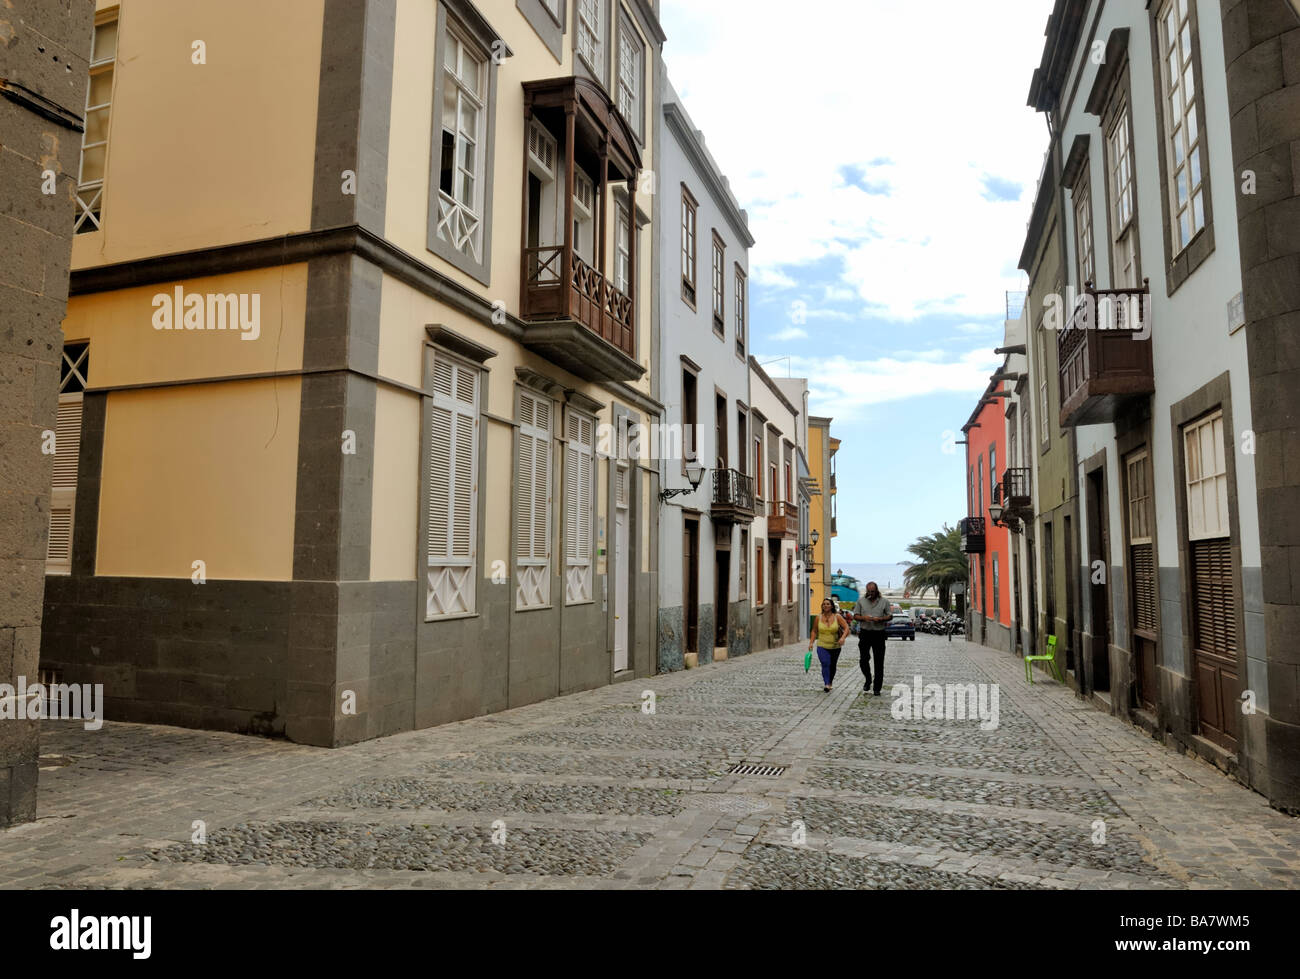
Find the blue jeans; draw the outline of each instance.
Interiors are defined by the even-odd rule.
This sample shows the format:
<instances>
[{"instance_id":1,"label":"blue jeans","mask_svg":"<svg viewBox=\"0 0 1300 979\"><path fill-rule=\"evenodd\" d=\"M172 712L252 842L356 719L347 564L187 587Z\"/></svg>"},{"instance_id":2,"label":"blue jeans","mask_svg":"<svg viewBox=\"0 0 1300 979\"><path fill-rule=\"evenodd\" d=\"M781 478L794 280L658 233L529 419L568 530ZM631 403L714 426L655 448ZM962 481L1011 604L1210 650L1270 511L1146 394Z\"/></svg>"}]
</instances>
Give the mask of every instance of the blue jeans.
<instances>
[{"instance_id":1,"label":"blue jeans","mask_svg":"<svg viewBox=\"0 0 1300 979\"><path fill-rule=\"evenodd\" d=\"M821 665L824 686L831 686L836 672L837 662L841 651L839 648L827 649L818 644L817 649L818 658Z\"/></svg>"}]
</instances>

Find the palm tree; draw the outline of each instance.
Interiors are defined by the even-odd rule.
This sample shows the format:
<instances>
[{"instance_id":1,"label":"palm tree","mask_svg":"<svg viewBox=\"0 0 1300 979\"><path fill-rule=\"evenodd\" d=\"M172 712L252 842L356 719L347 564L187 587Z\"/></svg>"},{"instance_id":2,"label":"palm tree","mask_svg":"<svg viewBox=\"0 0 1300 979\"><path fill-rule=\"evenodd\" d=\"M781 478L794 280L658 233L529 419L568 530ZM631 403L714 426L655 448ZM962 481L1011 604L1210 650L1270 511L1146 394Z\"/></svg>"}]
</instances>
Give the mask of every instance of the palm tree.
<instances>
[{"instance_id":1,"label":"palm tree","mask_svg":"<svg viewBox=\"0 0 1300 979\"><path fill-rule=\"evenodd\" d=\"M912 562L899 562L905 566L904 581L909 590L919 594L932 587L938 591L940 607L948 611L951 599L951 588L954 584L966 582L968 575L968 558L961 550L960 533L957 528L950 527L945 523L942 531L918 538L907 550L919 560Z\"/></svg>"}]
</instances>

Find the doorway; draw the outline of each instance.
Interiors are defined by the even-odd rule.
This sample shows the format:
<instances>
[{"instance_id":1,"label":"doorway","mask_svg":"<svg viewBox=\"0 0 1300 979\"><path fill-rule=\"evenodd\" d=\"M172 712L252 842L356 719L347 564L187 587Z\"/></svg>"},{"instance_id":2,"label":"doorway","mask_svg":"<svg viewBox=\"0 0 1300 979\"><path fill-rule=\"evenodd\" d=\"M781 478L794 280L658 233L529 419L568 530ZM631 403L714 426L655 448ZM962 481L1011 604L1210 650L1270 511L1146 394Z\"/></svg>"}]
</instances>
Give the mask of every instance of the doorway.
<instances>
[{"instance_id":1,"label":"doorway","mask_svg":"<svg viewBox=\"0 0 1300 979\"><path fill-rule=\"evenodd\" d=\"M1105 469L1099 468L1087 473L1088 567L1091 608L1090 630L1092 639L1090 654L1091 678L1090 689L1094 691L1109 691L1110 603L1109 596L1109 542L1106 518Z\"/></svg>"},{"instance_id":2,"label":"doorway","mask_svg":"<svg viewBox=\"0 0 1300 979\"><path fill-rule=\"evenodd\" d=\"M728 648L729 626L729 593L730 571L730 551L718 548L715 552L715 627L714 648Z\"/></svg>"},{"instance_id":3,"label":"doorway","mask_svg":"<svg viewBox=\"0 0 1300 979\"><path fill-rule=\"evenodd\" d=\"M628 508L622 507L617 510L616 517L615 544L615 634L614 667L615 673L623 672L629 669L628 637L629 633L628 599L629 577L628 528Z\"/></svg>"},{"instance_id":4,"label":"doorway","mask_svg":"<svg viewBox=\"0 0 1300 979\"><path fill-rule=\"evenodd\" d=\"M684 605L685 652L699 652L699 518L686 517L684 524L683 561Z\"/></svg>"}]
</instances>

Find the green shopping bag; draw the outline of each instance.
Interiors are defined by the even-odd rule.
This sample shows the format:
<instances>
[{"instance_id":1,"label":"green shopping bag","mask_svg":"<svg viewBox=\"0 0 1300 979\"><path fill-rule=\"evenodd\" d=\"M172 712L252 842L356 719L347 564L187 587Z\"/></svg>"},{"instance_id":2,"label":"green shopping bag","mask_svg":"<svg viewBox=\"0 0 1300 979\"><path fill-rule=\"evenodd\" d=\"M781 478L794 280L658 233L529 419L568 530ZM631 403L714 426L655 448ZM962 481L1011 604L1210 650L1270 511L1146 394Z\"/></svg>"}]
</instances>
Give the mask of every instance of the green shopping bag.
<instances>
[{"instance_id":1,"label":"green shopping bag","mask_svg":"<svg viewBox=\"0 0 1300 979\"><path fill-rule=\"evenodd\" d=\"M813 655L811 651L807 651L804 658L804 667L805 673L809 672L811 667Z\"/></svg>"}]
</instances>

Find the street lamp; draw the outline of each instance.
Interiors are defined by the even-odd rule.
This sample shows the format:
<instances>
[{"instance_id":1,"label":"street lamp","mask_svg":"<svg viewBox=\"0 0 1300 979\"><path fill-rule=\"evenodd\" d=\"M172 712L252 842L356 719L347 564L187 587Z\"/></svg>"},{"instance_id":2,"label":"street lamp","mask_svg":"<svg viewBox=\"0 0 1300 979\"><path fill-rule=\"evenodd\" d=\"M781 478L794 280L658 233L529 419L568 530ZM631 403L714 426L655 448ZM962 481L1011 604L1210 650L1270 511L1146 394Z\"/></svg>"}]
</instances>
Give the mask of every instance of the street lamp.
<instances>
[{"instance_id":1,"label":"street lamp","mask_svg":"<svg viewBox=\"0 0 1300 979\"><path fill-rule=\"evenodd\" d=\"M1014 534L1019 534L1023 528L1021 522L1018 518L1010 517L1004 518L1005 508L1002 504L994 502L988 505L988 513L994 525L1004 527Z\"/></svg>"},{"instance_id":2,"label":"street lamp","mask_svg":"<svg viewBox=\"0 0 1300 979\"><path fill-rule=\"evenodd\" d=\"M704 468L698 461L694 460L686 464L686 475L690 484L689 488L678 488L662 490L660 494L661 503L677 496L692 493L697 490L703 478Z\"/></svg>"}]
</instances>

